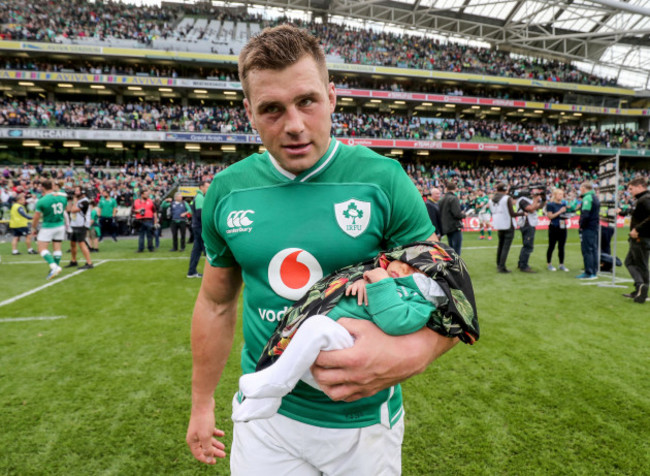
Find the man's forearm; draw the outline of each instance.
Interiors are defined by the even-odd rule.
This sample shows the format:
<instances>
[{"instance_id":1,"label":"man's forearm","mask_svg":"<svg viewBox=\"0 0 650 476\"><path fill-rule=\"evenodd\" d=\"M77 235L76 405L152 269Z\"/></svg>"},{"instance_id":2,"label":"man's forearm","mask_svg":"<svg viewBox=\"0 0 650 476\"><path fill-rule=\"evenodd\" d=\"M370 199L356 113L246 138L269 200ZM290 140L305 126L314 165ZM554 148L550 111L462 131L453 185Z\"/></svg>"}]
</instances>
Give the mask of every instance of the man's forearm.
<instances>
[{"instance_id":1,"label":"man's forearm","mask_svg":"<svg viewBox=\"0 0 650 476\"><path fill-rule=\"evenodd\" d=\"M411 364L414 371L412 376L424 372L430 364L457 344L460 339L445 337L425 327L419 331L408 335L409 341L406 348L410 350L410 358Z\"/></svg>"},{"instance_id":2,"label":"man's forearm","mask_svg":"<svg viewBox=\"0 0 650 476\"><path fill-rule=\"evenodd\" d=\"M192 386L192 405L198 407L211 404L213 395L222 373L232 346L234 336L236 317L236 302L231 304L215 304L204 298L199 294L194 310L192 323L191 342L193 361Z\"/></svg>"}]
</instances>

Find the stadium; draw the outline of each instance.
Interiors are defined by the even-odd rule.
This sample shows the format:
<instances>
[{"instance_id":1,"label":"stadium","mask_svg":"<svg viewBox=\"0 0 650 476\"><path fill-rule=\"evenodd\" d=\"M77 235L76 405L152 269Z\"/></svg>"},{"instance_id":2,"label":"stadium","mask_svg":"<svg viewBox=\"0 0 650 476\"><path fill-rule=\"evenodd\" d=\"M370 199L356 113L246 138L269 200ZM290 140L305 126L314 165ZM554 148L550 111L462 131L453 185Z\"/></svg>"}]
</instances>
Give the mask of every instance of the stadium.
<instances>
[{"instance_id":1,"label":"stadium","mask_svg":"<svg viewBox=\"0 0 650 476\"><path fill-rule=\"evenodd\" d=\"M9 475L72 474L166 475L231 474L227 458L210 467L194 459L185 440L192 407L192 316L202 280L210 256L201 255L199 201L214 179L227 183L250 155L275 165L281 176L302 177L276 163L244 103L246 85L238 73L240 51L267 28L290 23L311 33L322 46L334 96L329 132L334 150L369 150L351 174L359 183L374 170L371 158L406 178L428 207L435 190L455 196L461 212L462 257L471 276L481 334L475 345L459 344L402 384L404 435L401 464L404 475L635 475L650 474L650 353L643 343L650 330L650 309L625 261L633 245L650 239L632 234L641 200L632 190L650 179L650 0L288 0L233 2L143 0L116 2L70 0L26 3L8 0L0 4L0 379L0 473ZM250 276L245 273L246 289L239 298L232 348L214 395L214 420L229 455L233 443L232 401L242 372L245 324L242 314ZM507 261L512 273L499 266L501 230L481 226L486 201L497 196L503 183L517 204L522 198L541 205L527 214L534 216L532 245L519 220ZM83 238L62 241L60 254L43 254L35 234L47 227L40 206L46 181L70 205L69 220L88 210ZM601 209L596 215L598 270L591 275L584 253L585 183L592 184ZM224 220L230 239L244 241L262 221L248 205L236 205ZM292 229L282 216L301 215L311 201L296 198L274 216L273 236L309 233L307 225ZM554 190L564 192L562 227L566 241L561 259L550 247ZM371 210L340 200L355 228L348 232L336 216L346 240L363 241ZM281 313L269 308L259 314L267 328ZM326 249L346 256L345 241L331 240ZM370 182L392 183L389 173L372 176ZM253 184L262 183L263 171L246 178ZM256 197L255 210L274 204ZM28 224L39 213L42 227ZM382 358L399 360L403 350ZM419 221L415 210L403 220ZM84 195L90 208L78 208Z\"/></svg>"}]
</instances>

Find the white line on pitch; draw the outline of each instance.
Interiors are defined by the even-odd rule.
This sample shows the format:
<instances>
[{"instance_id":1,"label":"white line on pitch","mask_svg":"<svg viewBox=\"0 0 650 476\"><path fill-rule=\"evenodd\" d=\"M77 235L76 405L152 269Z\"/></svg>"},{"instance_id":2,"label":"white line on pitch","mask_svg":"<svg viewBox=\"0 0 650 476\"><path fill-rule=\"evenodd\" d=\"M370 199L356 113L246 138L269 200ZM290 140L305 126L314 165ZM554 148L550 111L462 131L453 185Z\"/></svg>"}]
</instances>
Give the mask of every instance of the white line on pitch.
<instances>
[{"instance_id":1,"label":"white line on pitch","mask_svg":"<svg viewBox=\"0 0 650 476\"><path fill-rule=\"evenodd\" d=\"M140 258L108 258L100 262L113 261L149 261L172 260L189 260L190 256L174 257L162 257ZM43 264L42 259L37 261L23 261L5 262L1 265L7 265L30 264Z\"/></svg>"},{"instance_id":2,"label":"white line on pitch","mask_svg":"<svg viewBox=\"0 0 650 476\"><path fill-rule=\"evenodd\" d=\"M0 307L10 304L33 294L56 284L64 281L83 272L87 270L80 269L74 272L59 279L55 279L51 281L44 285L38 287L14 297L1 302L0 303ZM110 260L104 260L96 263L95 266L98 266Z\"/></svg>"},{"instance_id":3,"label":"white line on pitch","mask_svg":"<svg viewBox=\"0 0 650 476\"><path fill-rule=\"evenodd\" d=\"M0 323L20 322L31 321L38 321L53 320L64 319L68 316L41 316L39 317L26 317L8 318L4 318L0 319Z\"/></svg>"}]
</instances>

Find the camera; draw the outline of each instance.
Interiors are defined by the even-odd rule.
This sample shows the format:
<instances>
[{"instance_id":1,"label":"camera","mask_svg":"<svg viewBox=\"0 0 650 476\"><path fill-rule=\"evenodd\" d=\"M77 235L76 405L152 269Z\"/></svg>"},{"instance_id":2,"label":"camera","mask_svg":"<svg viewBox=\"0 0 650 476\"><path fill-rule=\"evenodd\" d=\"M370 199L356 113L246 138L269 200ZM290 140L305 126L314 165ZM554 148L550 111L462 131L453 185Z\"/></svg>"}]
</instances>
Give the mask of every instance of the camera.
<instances>
[{"instance_id":1,"label":"camera","mask_svg":"<svg viewBox=\"0 0 650 476\"><path fill-rule=\"evenodd\" d=\"M536 182L534 183L529 183L516 186L512 187L511 189L513 196L518 198L521 197L531 198L532 197L539 196L543 202L546 198L547 191L545 184Z\"/></svg>"}]
</instances>

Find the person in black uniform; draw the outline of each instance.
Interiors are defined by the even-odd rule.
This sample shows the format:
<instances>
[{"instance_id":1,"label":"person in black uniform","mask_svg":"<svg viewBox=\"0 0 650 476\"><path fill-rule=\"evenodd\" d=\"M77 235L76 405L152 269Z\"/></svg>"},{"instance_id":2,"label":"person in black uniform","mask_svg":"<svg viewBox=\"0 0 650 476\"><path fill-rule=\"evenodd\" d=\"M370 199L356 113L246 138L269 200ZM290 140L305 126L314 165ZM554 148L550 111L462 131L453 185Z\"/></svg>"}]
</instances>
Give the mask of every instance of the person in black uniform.
<instances>
[{"instance_id":1,"label":"person in black uniform","mask_svg":"<svg viewBox=\"0 0 650 476\"><path fill-rule=\"evenodd\" d=\"M635 199L634 207L631 213L629 240L629 250L625 260L625 265L634 280L634 291L623 295L639 303L645 303L648 295L649 277L650 235L650 193L647 187L647 180L641 177L629 181L628 190Z\"/></svg>"}]
</instances>

